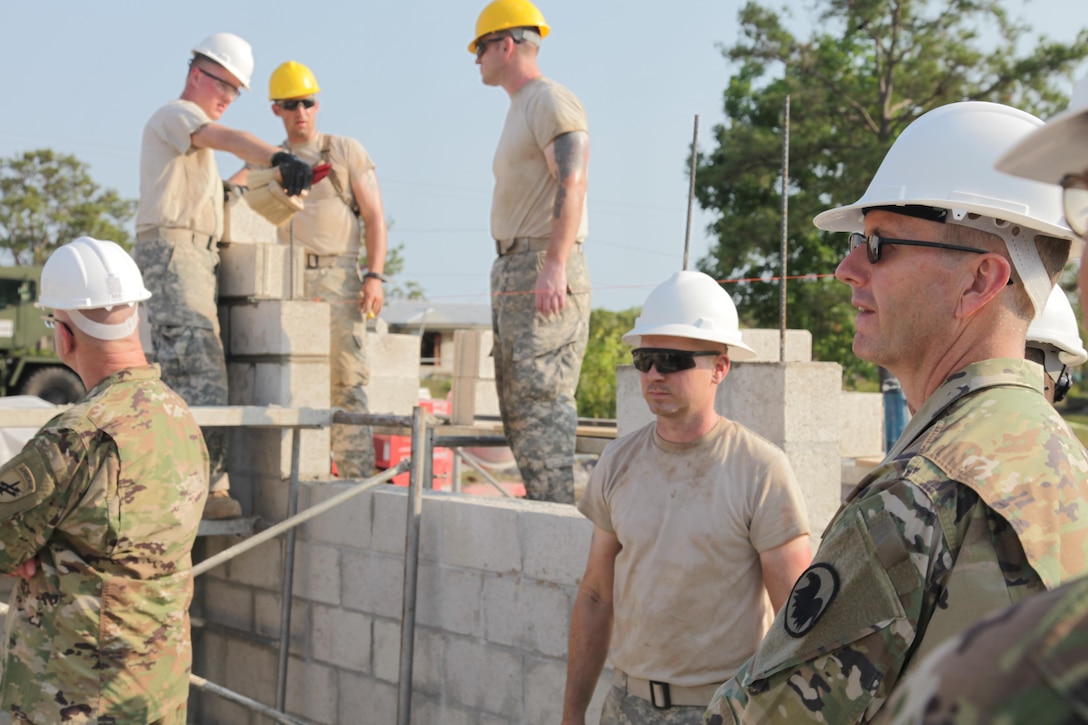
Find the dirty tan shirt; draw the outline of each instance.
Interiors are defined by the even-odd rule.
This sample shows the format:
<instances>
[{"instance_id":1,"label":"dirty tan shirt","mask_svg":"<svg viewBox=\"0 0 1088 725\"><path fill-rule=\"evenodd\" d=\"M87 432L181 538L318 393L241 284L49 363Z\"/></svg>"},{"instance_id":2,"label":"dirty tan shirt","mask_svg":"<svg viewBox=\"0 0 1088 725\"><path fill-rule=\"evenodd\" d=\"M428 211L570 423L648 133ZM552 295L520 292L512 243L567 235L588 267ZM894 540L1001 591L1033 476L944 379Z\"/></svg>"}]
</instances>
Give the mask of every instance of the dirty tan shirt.
<instances>
[{"instance_id":1,"label":"dirty tan shirt","mask_svg":"<svg viewBox=\"0 0 1088 725\"><path fill-rule=\"evenodd\" d=\"M221 238L223 229L224 190L212 149L193 147L191 140L192 134L212 121L198 105L190 101L178 99L167 104L154 113L145 126L142 139L140 162L140 195L136 223L137 233L160 227L188 229Z\"/></svg>"},{"instance_id":2,"label":"dirty tan shirt","mask_svg":"<svg viewBox=\"0 0 1088 725\"><path fill-rule=\"evenodd\" d=\"M773 620L773 611L764 586L759 554L809 532L802 494L786 455L774 445L736 422L723 419L698 441L678 445L659 438L655 422L608 445L594 471L578 508L597 526L616 535L622 546L615 563L614 592L614 624L610 657L614 666L633 676L689 687L725 682L752 653Z\"/></svg>"},{"instance_id":3,"label":"dirty tan shirt","mask_svg":"<svg viewBox=\"0 0 1088 725\"><path fill-rule=\"evenodd\" d=\"M304 245L312 252L323 255L358 254L362 243L360 223L342 197L338 195L330 177L326 178L308 190L304 203L304 210L293 215L295 243ZM346 196L352 194L351 184L376 166L361 143L354 139L341 136L330 136L329 160ZM321 163L321 152L327 135L319 132L312 141L302 144L284 143L284 147L311 166ZM284 244L290 243L290 225L285 224L276 231L279 241Z\"/></svg>"},{"instance_id":4,"label":"dirty tan shirt","mask_svg":"<svg viewBox=\"0 0 1088 725\"><path fill-rule=\"evenodd\" d=\"M588 122L580 102L569 90L547 78L540 78L530 82L513 94L503 130L493 160L495 183L491 213L491 233L495 240L508 240L520 237L549 238L558 183L547 167L544 150L557 136L574 131L588 131ZM576 241L584 241L588 232L588 215L584 201Z\"/></svg>"}]
</instances>

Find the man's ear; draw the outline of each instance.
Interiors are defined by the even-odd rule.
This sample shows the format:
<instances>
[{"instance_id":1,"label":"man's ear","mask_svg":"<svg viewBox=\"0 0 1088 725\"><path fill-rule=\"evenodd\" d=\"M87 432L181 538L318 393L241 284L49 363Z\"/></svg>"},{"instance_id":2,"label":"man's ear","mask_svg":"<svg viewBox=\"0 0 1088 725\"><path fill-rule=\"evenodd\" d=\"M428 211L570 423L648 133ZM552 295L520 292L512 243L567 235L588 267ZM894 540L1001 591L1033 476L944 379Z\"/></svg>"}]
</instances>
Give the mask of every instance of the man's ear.
<instances>
[{"instance_id":1,"label":"man's ear","mask_svg":"<svg viewBox=\"0 0 1088 725\"><path fill-rule=\"evenodd\" d=\"M987 253L979 257L972 266L973 273L961 295L957 313L964 320L980 310L1008 286L1012 271L1011 265L1007 259L997 253Z\"/></svg>"},{"instance_id":2,"label":"man's ear","mask_svg":"<svg viewBox=\"0 0 1088 725\"><path fill-rule=\"evenodd\" d=\"M731 368L731 361L727 354L723 354L716 358L712 382L719 385L727 376Z\"/></svg>"},{"instance_id":3,"label":"man's ear","mask_svg":"<svg viewBox=\"0 0 1088 725\"><path fill-rule=\"evenodd\" d=\"M282 118L282 112L277 102L272 102L271 105L272 111L275 116Z\"/></svg>"}]
</instances>

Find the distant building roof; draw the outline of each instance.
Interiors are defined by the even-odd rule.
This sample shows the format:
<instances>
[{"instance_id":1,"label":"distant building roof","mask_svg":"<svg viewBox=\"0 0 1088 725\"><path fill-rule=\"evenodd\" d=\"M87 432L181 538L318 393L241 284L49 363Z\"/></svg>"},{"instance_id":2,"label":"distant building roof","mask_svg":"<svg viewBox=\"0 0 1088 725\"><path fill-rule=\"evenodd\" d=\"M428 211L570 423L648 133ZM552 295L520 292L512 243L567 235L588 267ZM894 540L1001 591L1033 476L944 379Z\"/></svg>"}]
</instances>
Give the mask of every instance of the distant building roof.
<instances>
[{"instance_id":1,"label":"distant building roof","mask_svg":"<svg viewBox=\"0 0 1088 725\"><path fill-rule=\"evenodd\" d=\"M386 299L381 315L391 328L397 328L413 332L418 331L422 325L423 330L491 329L491 305L478 303L439 303L417 300Z\"/></svg>"}]
</instances>

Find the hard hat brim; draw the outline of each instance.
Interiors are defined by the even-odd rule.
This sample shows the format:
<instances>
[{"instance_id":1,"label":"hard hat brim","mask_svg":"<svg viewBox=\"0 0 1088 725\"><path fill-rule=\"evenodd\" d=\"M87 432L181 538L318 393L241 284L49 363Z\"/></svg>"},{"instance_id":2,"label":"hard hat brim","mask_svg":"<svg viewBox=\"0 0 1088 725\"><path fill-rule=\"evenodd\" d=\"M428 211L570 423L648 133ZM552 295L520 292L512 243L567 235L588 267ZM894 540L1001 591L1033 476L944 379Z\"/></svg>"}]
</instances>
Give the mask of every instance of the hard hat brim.
<instances>
[{"instance_id":1,"label":"hard hat brim","mask_svg":"<svg viewBox=\"0 0 1088 725\"><path fill-rule=\"evenodd\" d=\"M1080 174L1088 169L1088 109L1080 108L1059 114L1018 143L997 160L994 168L1008 174L1055 185L1060 184L1063 177L1069 174Z\"/></svg>"},{"instance_id":2,"label":"hard hat brim","mask_svg":"<svg viewBox=\"0 0 1088 725\"><path fill-rule=\"evenodd\" d=\"M687 325L660 325L640 330L637 326L622 337L623 343L633 347L641 346L641 337L646 335L672 336L723 344L727 346L729 356L731 361L742 361L751 360L757 357L758 353L739 339L734 341L724 340L718 335L709 334L705 336L700 335Z\"/></svg>"}]
</instances>

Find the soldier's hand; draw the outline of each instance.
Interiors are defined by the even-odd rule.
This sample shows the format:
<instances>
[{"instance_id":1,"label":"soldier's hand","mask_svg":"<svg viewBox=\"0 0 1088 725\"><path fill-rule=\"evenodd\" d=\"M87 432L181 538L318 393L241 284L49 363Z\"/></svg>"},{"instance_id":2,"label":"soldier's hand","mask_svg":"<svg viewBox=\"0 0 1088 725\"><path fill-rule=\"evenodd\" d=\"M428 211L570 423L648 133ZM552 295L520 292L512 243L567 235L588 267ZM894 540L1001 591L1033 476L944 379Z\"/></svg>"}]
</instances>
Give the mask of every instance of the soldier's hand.
<instances>
[{"instance_id":1,"label":"soldier's hand","mask_svg":"<svg viewBox=\"0 0 1088 725\"><path fill-rule=\"evenodd\" d=\"M36 557L34 557L20 564L12 571L12 575L24 579L28 579L34 576L38 568L38 563Z\"/></svg>"},{"instance_id":2,"label":"soldier's hand","mask_svg":"<svg viewBox=\"0 0 1088 725\"><path fill-rule=\"evenodd\" d=\"M535 291L535 305L538 312L546 316L556 315L562 312L566 304L567 283L565 265L546 261L538 275Z\"/></svg>"},{"instance_id":3,"label":"soldier's hand","mask_svg":"<svg viewBox=\"0 0 1088 725\"><path fill-rule=\"evenodd\" d=\"M271 157L271 165L278 168L281 174L283 188L289 196L296 196L304 190L310 188L312 184L313 171L310 166L294 155L280 150Z\"/></svg>"}]
</instances>

